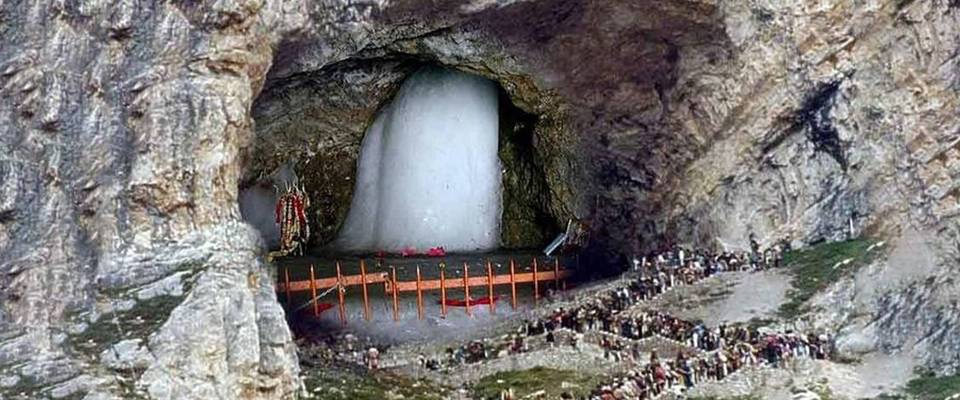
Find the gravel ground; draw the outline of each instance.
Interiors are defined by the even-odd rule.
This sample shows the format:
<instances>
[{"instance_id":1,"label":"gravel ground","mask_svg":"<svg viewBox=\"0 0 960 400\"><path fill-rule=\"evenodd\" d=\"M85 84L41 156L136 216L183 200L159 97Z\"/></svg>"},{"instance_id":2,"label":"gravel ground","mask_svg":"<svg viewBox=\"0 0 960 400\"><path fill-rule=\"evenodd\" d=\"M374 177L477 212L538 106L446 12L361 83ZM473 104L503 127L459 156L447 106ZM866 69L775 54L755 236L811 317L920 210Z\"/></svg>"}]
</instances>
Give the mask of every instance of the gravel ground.
<instances>
[{"instance_id":1,"label":"gravel ground","mask_svg":"<svg viewBox=\"0 0 960 400\"><path fill-rule=\"evenodd\" d=\"M691 321L701 320L708 326L716 326L722 323L748 322L752 319L773 319L778 308L784 302L787 291L790 287L790 278L783 270L768 270L759 272L734 272L717 275L690 286L682 286L663 295L645 304L640 308L663 311Z\"/></svg>"},{"instance_id":2,"label":"gravel ground","mask_svg":"<svg viewBox=\"0 0 960 400\"><path fill-rule=\"evenodd\" d=\"M842 364L834 362L818 360L798 360L791 368L775 369L766 367L756 368L747 368L737 372L721 382L712 382L699 385L689 392L691 397L727 397L753 395L763 399L872 399L884 394L894 393L900 387L912 376L912 368L915 363L906 355L870 355L857 364Z\"/></svg>"}]
</instances>

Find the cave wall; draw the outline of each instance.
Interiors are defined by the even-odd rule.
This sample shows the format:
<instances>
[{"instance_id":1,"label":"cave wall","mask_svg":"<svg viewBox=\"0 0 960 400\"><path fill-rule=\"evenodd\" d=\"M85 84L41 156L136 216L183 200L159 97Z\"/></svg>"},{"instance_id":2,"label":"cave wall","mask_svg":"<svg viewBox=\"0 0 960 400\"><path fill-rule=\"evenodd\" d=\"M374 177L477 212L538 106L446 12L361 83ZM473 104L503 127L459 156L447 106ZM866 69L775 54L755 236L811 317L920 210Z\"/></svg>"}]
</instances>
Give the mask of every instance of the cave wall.
<instances>
[{"instance_id":1,"label":"cave wall","mask_svg":"<svg viewBox=\"0 0 960 400\"><path fill-rule=\"evenodd\" d=\"M0 216L0 397L7 399L72 398L289 398L299 383L295 349L265 263L259 236L241 221L237 201L241 149L252 139L250 107L272 62L272 44L299 24L296 6L255 1L199 2L18 1L0 3Z\"/></svg>"},{"instance_id":2,"label":"cave wall","mask_svg":"<svg viewBox=\"0 0 960 400\"><path fill-rule=\"evenodd\" d=\"M535 141L538 119L536 115L529 114L513 106L507 94L501 90L499 153L503 172L502 177L503 190L502 195L503 207L501 219L501 245L505 248L529 249L543 246L560 232L563 215L552 215L549 210L552 199L546 179L547 174L542 165L542 154L538 153Z\"/></svg>"},{"instance_id":3,"label":"cave wall","mask_svg":"<svg viewBox=\"0 0 960 400\"><path fill-rule=\"evenodd\" d=\"M336 1L300 2L241 0L162 3L49 0L0 3L0 201L0 391L25 390L29 398L91 393L106 399L141 395L159 398L288 398L298 385L295 351L276 299L257 235L240 218L237 202L239 183L272 171L271 150L254 136L254 100L261 91L344 61L407 55L486 76L500 83L516 107L539 118L533 135L549 196L549 214L585 218L593 228L593 247L607 256L645 251L664 242L699 243L716 237L729 246L742 246L751 230L767 241L789 236L800 243L843 236L843 220L853 215L856 230L892 239L919 231L934 263L916 274L901 274L866 294L850 294L863 308L829 317L824 325L865 328L878 349L912 351L926 364L948 370L960 364L956 299L957 146L958 30L960 12L953 1L718 2L709 0L627 1L544 0L513 2ZM352 163L337 155L359 144L360 124L378 107L353 90L379 90L374 83L345 88L343 102L318 104L318 109L349 110L358 115L331 144L301 143L290 147L307 153L332 151L314 175L335 200ZM893 259L845 287L915 267ZM152 318L140 328L114 333L107 322L117 318L126 327L145 314ZM258 172L240 168L263 162Z\"/></svg>"},{"instance_id":4,"label":"cave wall","mask_svg":"<svg viewBox=\"0 0 960 400\"><path fill-rule=\"evenodd\" d=\"M342 61L319 70L300 73L294 76L272 81L257 99L253 109L256 139L245 152L243 185L257 185L269 179L271 172L287 164L296 172L311 201L310 207L307 211L311 224L312 238L314 245L322 245L334 239L349 210L356 177L357 160L364 133L373 120L378 110L392 98L405 78L420 65L410 60L394 59L382 59L373 61L353 60Z\"/></svg>"}]
</instances>

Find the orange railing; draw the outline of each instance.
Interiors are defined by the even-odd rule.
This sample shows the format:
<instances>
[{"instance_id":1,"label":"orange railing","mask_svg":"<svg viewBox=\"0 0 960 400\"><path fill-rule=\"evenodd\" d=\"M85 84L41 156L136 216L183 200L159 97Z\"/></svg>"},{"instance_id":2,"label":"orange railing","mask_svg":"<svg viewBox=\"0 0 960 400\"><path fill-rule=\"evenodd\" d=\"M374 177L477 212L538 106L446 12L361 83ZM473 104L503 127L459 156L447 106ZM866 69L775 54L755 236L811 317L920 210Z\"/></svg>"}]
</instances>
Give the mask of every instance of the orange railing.
<instances>
[{"instance_id":1,"label":"orange railing","mask_svg":"<svg viewBox=\"0 0 960 400\"><path fill-rule=\"evenodd\" d=\"M542 270L534 257L531 272L516 273L516 262L511 258L509 274L494 275L489 260L486 264L486 276L470 276L468 265L464 262L462 278L456 279L446 279L445 268L440 268L439 279L422 279L419 264L416 269L416 281L399 281L396 276L396 268L392 266L390 274L386 272L367 274L365 260L360 260L360 275L342 275L340 262L336 263L336 276L328 278L316 278L313 265L309 266L310 280L290 281L289 267L283 270L283 282L277 285L277 290L284 293L289 305L292 292L310 291L315 315L319 315L320 311L317 301L317 291L338 287L338 309L341 322L346 323L346 306L344 298L345 288L351 286L362 286L362 291L364 320L370 321L371 317L368 290L369 284L383 284L385 294L392 298L393 319L399 321L399 292L417 292L417 311L418 319L424 319L423 291L440 290L441 315L445 317L447 313L447 290L463 288L465 301L470 299L470 288L486 286L487 290L487 302L491 312L495 312L494 286L510 284L511 290L511 307L517 309L517 284L533 283L535 305L540 300L540 281L553 281L555 289L559 289L572 272L561 267L558 258L550 270ZM468 300L465 309L466 314L471 316L471 305Z\"/></svg>"}]
</instances>

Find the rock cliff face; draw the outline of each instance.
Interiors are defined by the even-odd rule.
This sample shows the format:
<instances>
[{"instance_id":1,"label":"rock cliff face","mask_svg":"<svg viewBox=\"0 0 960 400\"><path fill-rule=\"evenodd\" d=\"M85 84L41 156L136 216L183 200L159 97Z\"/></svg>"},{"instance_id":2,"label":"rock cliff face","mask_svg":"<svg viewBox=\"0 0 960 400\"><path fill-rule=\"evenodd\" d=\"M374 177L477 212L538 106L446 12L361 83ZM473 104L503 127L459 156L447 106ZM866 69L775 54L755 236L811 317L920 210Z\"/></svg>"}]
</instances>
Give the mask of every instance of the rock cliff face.
<instances>
[{"instance_id":1,"label":"rock cliff face","mask_svg":"<svg viewBox=\"0 0 960 400\"><path fill-rule=\"evenodd\" d=\"M958 314L955 305L960 291L954 279L957 264L958 166L960 122L956 117L960 71L958 22L960 11L954 2L869 2L866 3L826 2L813 6L767 2L732 3L722 8L728 36L733 43L737 59L722 68L730 72L681 74L693 78L684 84L708 85L707 96L693 104L710 105L699 118L695 113L681 119L707 124L691 132L716 129L695 161L685 166L680 181L668 190L667 227L687 239L716 237L735 246L750 230L769 239L787 237L803 242L865 234L890 239L892 257L841 283L821 302L840 331L842 344L909 353L923 363L948 370L957 369Z\"/></svg>"},{"instance_id":2,"label":"rock cliff face","mask_svg":"<svg viewBox=\"0 0 960 400\"><path fill-rule=\"evenodd\" d=\"M250 107L272 62L272 44L297 21L290 5L252 1L175 3L84 1L16 2L0 4L2 94L0 104L0 215L0 292L1 398L79 397L226 398L279 398L293 393L298 380L295 350L262 259L262 247L255 232L240 219L237 203L240 149L252 139Z\"/></svg>"},{"instance_id":3,"label":"rock cliff face","mask_svg":"<svg viewBox=\"0 0 960 400\"><path fill-rule=\"evenodd\" d=\"M513 1L285 1L239 0L168 2L46 0L0 2L0 367L0 395L25 397L282 398L295 396L298 381L296 357L256 231L240 219L237 191L258 184L284 164L309 184L322 237L332 236L347 210L359 140L375 112L418 65L436 64L482 75L499 82L513 107L515 138L504 132L505 194L521 211L504 218L518 245L536 243L571 216L585 219L593 228L593 250L604 259L646 250L666 241L743 245L750 231L768 242L790 236L798 244L863 232L909 246L916 236L930 252L923 266L900 255L835 288L836 302L855 300L860 310L831 317L831 325L866 327L868 348L913 351L926 364L947 369L960 365L960 316L957 312L957 247L960 57L960 7L953 1L792 2L765 0L719 2L714 0L626 1L547 0ZM869 290L847 290L882 276Z\"/></svg>"}]
</instances>

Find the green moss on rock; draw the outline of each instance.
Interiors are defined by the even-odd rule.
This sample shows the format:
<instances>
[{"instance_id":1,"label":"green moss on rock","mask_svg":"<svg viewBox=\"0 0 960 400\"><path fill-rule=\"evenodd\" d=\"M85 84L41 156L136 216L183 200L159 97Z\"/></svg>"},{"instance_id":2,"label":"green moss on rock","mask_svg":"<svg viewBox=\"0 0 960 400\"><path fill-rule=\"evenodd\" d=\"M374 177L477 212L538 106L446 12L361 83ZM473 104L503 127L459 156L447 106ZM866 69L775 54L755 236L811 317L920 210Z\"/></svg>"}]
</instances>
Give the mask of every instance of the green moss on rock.
<instances>
[{"instance_id":1,"label":"green moss on rock","mask_svg":"<svg viewBox=\"0 0 960 400\"><path fill-rule=\"evenodd\" d=\"M543 398L554 399L559 398L563 392L567 392L576 398L585 397L599 384L603 383L606 379L604 376L575 371L563 370L541 367L536 367L531 369L512 371L503 371L481 378L472 388L475 397L479 399L499 399L501 392L512 388L515 398L523 398L541 390L545 392Z\"/></svg>"},{"instance_id":2,"label":"green moss on rock","mask_svg":"<svg viewBox=\"0 0 960 400\"><path fill-rule=\"evenodd\" d=\"M860 238L846 241L817 244L808 248L787 252L784 257L784 263L792 277L791 283L792 287L787 294L787 302L781 305L778 314L784 318L791 318L807 311L805 303L817 294L839 280L852 274L860 268L869 264L881 253L876 247L871 248L876 242L871 239Z\"/></svg>"},{"instance_id":3,"label":"green moss on rock","mask_svg":"<svg viewBox=\"0 0 960 400\"><path fill-rule=\"evenodd\" d=\"M41 391L44 388L43 383L31 376L24 376L20 375L17 383L9 387L0 387L0 399L31 399L38 398Z\"/></svg>"},{"instance_id":4,"label":"green moss on rock","mask_svg":"<svg viewBox=\"0 0 960 400\"><path fill-rule=\"evenodd\" d=\"M119 310L100 316L97 321L91 324L81 333L69 336L70 347L79 352L96 358L101 352L114 344L123 340L138 338L146 340L147 336L158 329L166 320L169 315L182 301L182 297L166 295L162 295L147 300L139 301L131 308L123 311Z\"/></svg>"},{"instance_id":5,"label":"green moss on rock","mask_svg":"<svg viewBox=\"0 0 960 400\"><path fill-rule=\"evenodd\" d=\"M960 374L944 376L938 376L931 371L924 369L918 369L916 378L911 379L906 386L906 392L914 398L918 400L937 400L950 398L954 396L960 395Z\"/></svg>"},{"instance_id":6,"label":"green moss on rock","mask_svg":"<svg viewBox=\"0 0 960 400\"><path fill-rule=\"evenodd\" d=\"M322 400L379 400L392 399L425 400L437 400L449 398L451 389L439 387L425 380L416 380L387 371L380 371L370 372L351 366L337 364L320 367L305 369L304 383L307 391L312 395L311 399Z\"/></svg>"}]
</instances>

